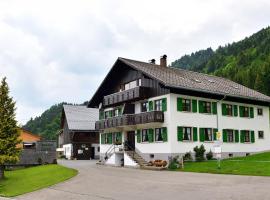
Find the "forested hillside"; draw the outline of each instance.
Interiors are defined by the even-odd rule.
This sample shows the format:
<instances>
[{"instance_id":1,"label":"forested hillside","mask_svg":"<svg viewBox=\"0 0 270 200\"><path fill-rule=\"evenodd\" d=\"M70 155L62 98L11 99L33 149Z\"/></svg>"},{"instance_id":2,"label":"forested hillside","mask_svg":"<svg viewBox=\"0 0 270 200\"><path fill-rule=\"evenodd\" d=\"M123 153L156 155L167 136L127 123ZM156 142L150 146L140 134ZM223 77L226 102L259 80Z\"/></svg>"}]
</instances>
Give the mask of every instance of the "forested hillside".
<instances>
[{"instance_id":1,"label":"forested hillside","mask_svg":"<svg viewBox=\"0 0 270 200\"><path fill-rule=\"evenodd\" d=\"M44 139L46 139L53 140L57 138L56 134L60 129L60 121L63 105L67 104L72 105L71 103L61 102L63 103L56 104L52 106L41 114L42 115L34 118L35 119L31 118L23 127L23 128L35 134L41 135ZM87 105L88 101L83 102L85 103L79 104L72 104L75 105Z\"/></svg>"},{"instance_id":2,"label":"forested hillside","mask_svg":"<svg viewBox=\"0 0 270 200\"><path fill-rule=\"evenodd\" d=\"M61 112L64 104L68 104L63 102L52 106L48 109L41 114L43 115L33 118L35 119L31 118L23 127L23 128L35 134L38 134L42 136L43 138L48 139L56 139L56 134L57 132L60 128L60 122Z\"/></svg>"},{"instance_id":3,"label":"forested hillside","mask_svg":"<svg viewBox=\"0 0 270 200\"><path fill-rule=\"evenodd\" d=\"M207 73L227 78L254 89L259 91L265 94L270 95L270 26L248 37L241 41L232 43L218 49L212 52L211 48L204 50L199 51L190 55L186 55L175 61L170 66L175 67L182 68L200 72Z\"/></svg>"}]
</instances>

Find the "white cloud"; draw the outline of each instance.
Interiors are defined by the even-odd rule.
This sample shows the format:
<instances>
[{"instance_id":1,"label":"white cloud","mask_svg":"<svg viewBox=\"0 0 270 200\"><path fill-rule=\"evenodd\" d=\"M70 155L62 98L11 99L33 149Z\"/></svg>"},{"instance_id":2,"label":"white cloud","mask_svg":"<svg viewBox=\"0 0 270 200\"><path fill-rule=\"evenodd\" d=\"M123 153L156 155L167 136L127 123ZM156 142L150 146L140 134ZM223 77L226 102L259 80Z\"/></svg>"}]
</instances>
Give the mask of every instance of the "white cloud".
<instances>
[{"instance_id":1,"label":"white cloud","mask_svg":"<svg viewBox=\"0 0 270 200\"><path fill-rule=\"evenodd\" d=\"M166 52L170 62L187 53L211 46L215 48L226 43L239 40L269 25L270 11L270 2L266 0L253 1L249 0L236 1L230 0L207 0L203 1L197 0L186 1L172 0L164 1L150 0L146 1L140 0L135 1L119 0L112 1L106 0L48 0L44 1L28 0L12 0L8 1L0 1L0 77L7 76L11 91L17 102L18 112L18 119L22 124L30 118L40 114L51 105L63 101L80 103L90 98L118 56L132 58L146 61L152 58L157 58Z\"/></svg>"}]
</instances>

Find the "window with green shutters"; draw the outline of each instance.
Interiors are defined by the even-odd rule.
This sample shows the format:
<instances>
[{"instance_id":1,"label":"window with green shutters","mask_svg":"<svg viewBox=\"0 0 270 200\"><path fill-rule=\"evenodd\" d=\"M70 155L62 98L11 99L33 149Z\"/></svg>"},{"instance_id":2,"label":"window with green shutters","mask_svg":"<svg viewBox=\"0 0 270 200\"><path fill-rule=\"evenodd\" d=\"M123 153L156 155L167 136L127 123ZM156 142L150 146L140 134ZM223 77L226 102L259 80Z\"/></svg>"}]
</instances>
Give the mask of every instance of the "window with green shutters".
<instances>
[{"instance_id":1,"label":"window with green shutters","mask_svg":"<svg viewBox=\"0 0 270 200\"><path fill-rule=\"evenodd\" d=\"M152 129L148 129L148 142L151 143L154 141L154 130Z\"/></svg>"},{"instance_id":2,"label":"window with green shutters","mask_svg":"<svg viewBox=\"0 0 270 200\"><path fill-rule=\"evenodd\" d=\"M223 134L222 132L223 136L223 142L227 142L231 143L235 142L239 142L239 139L238 130L227 129L223 129ZM237 134L237 136L235 135ZM236 132L237 130L237 133Z\"/></svg>"},{"instance_id":3,"label":"window with green shutters","mask_svg":"<svg viewBox=\"0 0 270 200\"><path fill-rule=\"evenodd\" d=\"M250 115L250 118L254 118L254 108L252 107L250 107L250 113L249 111Z\"/></svg>"},{"instance_id":4,"label":"window with green shutters","mask_svg":"<svg viewBox=\"0 0 270 200\"><path fill-rule=\"evenodd\" d=\"M177 140L180 141L198 141L197 128L198 127L186 127L178 126L177 129Z\"/></svg>"},{"instance_id":5,"label":"window with green shutters","mask_svg":"<svg viewBox=\"0 0 270 200\"><path fill-rule=\"evenodd\" d=\"M192 100L190 99L186 99L179 97L177 99L177 111L182 111L191 112L195 112L193 113L197 112L197 100L193 99Z\"/></svg>"},{"instance_id":6,"label":"window with green shutters","mask_svg":"<svg viewBox=\"0 0 270 200\"><path fill-rule=\"evenodd\" d=\"M99 114L99 120L103 120L104 118L104 111L100 111Z\"/></svg>"},{"instance_id":7,"label":"window with green shutters","mask_svg":"<svg viewBox=\"0 0 270 200\"><path fill-rule=\"evenodd\" d=\"M199 131L200 129L200 142L204 142L205 140L205 133L204 128L200 128Z\"/></svg>"},{"instance_id":8,"label":"window with green shutters","mask_svg":"<svg viewBox=\"0 0 270 200\"><path fill-rule=\"evenodd\" d=\"M108 144L112 144L112 133L107 133L108 137L107 135L108 139Z\"/></svg>"},{"instance_id":9,"label":"window with green shutters","mask_svg":"<svg viewBox=\"0 0 270 200\"><path fill-rule=\"evenodd\" d=\"M243 106L239 106L240 117L245 117L249 118L247 117L254 118L254 108L252 107Z\"/></svg>"},{"instance_id":10,"label":"window with green shutters","mask_svg":"<svg viewBox=\"0 0 270 200\"><path fill-rule=\"evenodd\" d=\"M137 139L137 143L141 143L141 130L137 130L137 134L136 135Z\"/></svg>"},{"instance_id":11,"label":"window with green shutters","mask_svg":"<svg viewBox=\"0 0 270 200\"><path fill-rule=\"evenodd\" d=\"M225 129L223 129L222 138L223 138L223 142L227 142L227 130Z\"/></svg>"},{"instance_id":12,"label":"window with green shutters","mask_svg":"<svg viewBox=\"0 0 270 200\"><path fill-rule=\"evenodd\" d=\"M255 136L254 131L250 131L251 137L251 142L254 143L255 143Z\"/></svg>"},{"instance_id":13,"label":"window with green shutters","mask_svg":"<svg viewBox=\"0 0 270 200\"><path fill-rule=\"evenodd\" d=\"M203 101L199 101L199 113L207 113L211 114L212 112L213 114L215 113L211 111L213 110L214 107L216 109L216 103L215 106L213 106L211 102ZM216 112L216 110L214 111Z\"/></svg>"},{"instance_id":14,"label":"window with green shutters","mask_svg":"<svg viewBox=\"0 0 270 200\"><path fill-rule=\"evenodd\" d=\"M241 143L251 143L249 142L254 143L255 141L255 136L254 131L246 130L241 130L240 133L240 139Z\"/></svg>"},{"instance_id":15,"label":"window with green shutters","mask_svg":"<svg viewBox=\"0 0 270 200\"><path fill-rule=\"evenodd\" d=\"M207 128L201 128L199 129L200 131L199 130L200 134L199 132L200 137L200 141L202 142L206 141L210 142L216 140L216 133L218 130L219 129Z\"/></svg>"}]
</instances>

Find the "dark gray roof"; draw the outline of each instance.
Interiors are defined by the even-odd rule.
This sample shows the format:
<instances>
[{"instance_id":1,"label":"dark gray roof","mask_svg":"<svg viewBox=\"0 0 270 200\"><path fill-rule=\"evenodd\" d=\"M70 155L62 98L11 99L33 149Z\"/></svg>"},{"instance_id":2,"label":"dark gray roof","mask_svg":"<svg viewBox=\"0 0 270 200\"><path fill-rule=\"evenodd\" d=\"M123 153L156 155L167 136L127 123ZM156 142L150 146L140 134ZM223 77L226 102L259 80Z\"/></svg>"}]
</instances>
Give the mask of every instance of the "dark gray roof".
<instances>
[{"instance_id":1,"label":"dark gray roof","mask_svg":"<svg viewBox=\"0 0 270 200\"><path fill-rule=\"evenodd\" d=\"M169 67L163 67L159 65L123 58L117 58L129 66L140 71L145 74L159 81L165 85L169 87L180 88L188 89L196 91L202 91L208 93L218 94L241 98L257 100L266 102L270 102L270 97L256 91L234 82L230 80L224 78L191 71L187 70Z\"/></svg>"},{"instance_id":2,"label":"dark gray roof","mask_svg":"<svg viewBox=\"0 0 270 200\"><path fill-rule=\"evenodd\" d=\"M99 110L94 108L88 108L85 106L63 105L65 106L63 106L69 130L73 130L92 131L96 130L95 129L95 122L98 121L99 115Z\"/></svg>"}]
</instances>

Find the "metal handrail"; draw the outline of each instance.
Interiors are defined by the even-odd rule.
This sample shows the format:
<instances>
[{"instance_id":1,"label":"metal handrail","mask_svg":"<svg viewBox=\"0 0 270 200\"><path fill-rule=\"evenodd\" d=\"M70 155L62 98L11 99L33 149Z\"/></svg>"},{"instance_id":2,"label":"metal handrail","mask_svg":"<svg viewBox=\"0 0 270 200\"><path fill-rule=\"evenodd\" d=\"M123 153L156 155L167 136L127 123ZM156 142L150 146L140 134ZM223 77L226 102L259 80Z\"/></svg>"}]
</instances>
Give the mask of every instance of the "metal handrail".
<instances>
[{"instance_id":1,"label":"metal handrail","mask_svg":"<svg viewBox=\"0 0 270 200\"><path fill-rule=\"evenodd\" d=\"M103 159L107 160L108 159L108 155L113 149L115 152L115 146L113 143L105 153L105 158Z\"/></svg>"},{"instance_id":2,"label":"metal handrail","mask_svg":"<svg viewBox=\"0 0 270 200\"><path fill-rule=\"evenodd\" d=\"M134 157L135 153L135 149L129 145L127 141L124 143L124 149L126 149L126 147L130 147L128 148L132 149L132 159L134 159L135 155Z\"/></svg>"}]
</instances>

